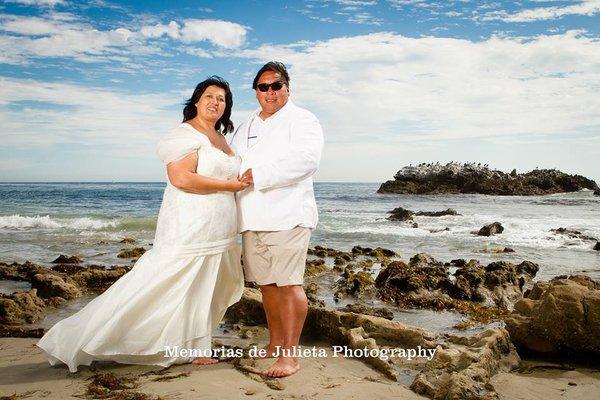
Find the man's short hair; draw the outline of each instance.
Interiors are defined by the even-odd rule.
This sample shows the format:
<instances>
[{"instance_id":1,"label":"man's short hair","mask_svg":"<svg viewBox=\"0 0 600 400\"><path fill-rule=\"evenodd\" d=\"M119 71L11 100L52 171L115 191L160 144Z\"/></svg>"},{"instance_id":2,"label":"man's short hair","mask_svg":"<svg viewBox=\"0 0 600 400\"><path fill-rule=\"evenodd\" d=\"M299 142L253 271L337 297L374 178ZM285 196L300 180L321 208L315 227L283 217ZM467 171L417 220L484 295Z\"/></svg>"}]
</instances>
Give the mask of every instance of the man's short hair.
<instances>
[{"instance_id":1,"label":"man's short hair","mask_svg":"<svg viewBox=\"0 0 600 400\"><path fill-rule=\"evenodd\" d=\"M252 87L255 91L257 88L258 80L263 73L267 71L272 71L277 73L281 76L281 80L289 87L289 83L290 79L286 67L283 63L276 61L270 61L263 66L257 73L255 77L253 82Z\"/></svg>"}]
</instances>

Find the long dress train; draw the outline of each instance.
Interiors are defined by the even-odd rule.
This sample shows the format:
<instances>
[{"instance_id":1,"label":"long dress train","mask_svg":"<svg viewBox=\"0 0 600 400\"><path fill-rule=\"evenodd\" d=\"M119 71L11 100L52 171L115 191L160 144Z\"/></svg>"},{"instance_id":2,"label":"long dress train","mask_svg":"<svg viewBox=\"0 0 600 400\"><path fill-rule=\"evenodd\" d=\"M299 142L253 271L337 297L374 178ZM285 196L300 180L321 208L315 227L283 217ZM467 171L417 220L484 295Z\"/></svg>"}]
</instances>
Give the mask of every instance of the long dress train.
<instances>
[{"instance_id":1,"label":"long dress train","mask_svg":"<svg viewBox=\"0 0 600 400\"><path fill-rule=\"evenodd\" d=\"M208 351L211 347L211 333L218 325L228 307L240 299L243 289L243 275L240 263L240 250L236 240L237 226L235 199L232 192L220 192L204 195L186 193L167 183L159 213L153 248L143 254L130 271L77 313L55 324L36 344L47 353L50 364L65 363L72 373L81 365L90 365L93 360L110 360L122 363L167 366L191 361L193 357L179 357L166 354L167 347ZM213 146L206 136L184 122L160 141L158 153L165 165L193 152L198 154L197 173L219 179L231 179L238 175L240 162L239 157L228 155Z\"/></svg>"}]
</instances>

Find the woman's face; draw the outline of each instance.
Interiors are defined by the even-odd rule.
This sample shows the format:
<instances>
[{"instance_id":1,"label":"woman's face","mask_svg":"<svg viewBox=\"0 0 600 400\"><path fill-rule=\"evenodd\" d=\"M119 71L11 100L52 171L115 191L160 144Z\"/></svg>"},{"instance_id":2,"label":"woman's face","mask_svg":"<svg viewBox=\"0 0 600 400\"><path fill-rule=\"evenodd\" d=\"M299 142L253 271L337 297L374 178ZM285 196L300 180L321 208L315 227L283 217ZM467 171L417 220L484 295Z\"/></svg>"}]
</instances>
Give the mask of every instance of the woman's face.
<instances>
[{"instance_id":1,"label":"woman's face","mask_svg":"<svg viewBox=\"0 0 600 400\"><path fill-rule=\"evenodd\" d=\"M225 90L217 86L211 85L204 91L196 104L198 117L210 121L217 122L222 116L226 106L225 94L226 95Z\"/></svg>"}]
</instances>

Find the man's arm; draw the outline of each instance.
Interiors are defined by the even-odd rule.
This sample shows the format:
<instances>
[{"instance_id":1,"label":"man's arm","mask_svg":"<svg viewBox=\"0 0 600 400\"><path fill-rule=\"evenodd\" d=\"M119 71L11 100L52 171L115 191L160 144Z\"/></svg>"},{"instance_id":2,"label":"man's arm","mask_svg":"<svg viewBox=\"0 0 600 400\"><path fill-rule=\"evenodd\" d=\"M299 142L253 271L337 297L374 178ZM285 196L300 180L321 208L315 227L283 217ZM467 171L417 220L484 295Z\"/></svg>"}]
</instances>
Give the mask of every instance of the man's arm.
<instances>
[{"instance_id":1,"label":"man's arm","mask_svg":"<svg viewBox=\"0 0 600 400\"><path fill-rule=\"evenodd\" d=\"M293 122L291 139L289 149L267 160L258 162L249 166L255 187L260 190L264 190L287 186L300 182L315 173L319 165L324 141L322 129L317 119L312 115L304 115L297 121Z\"/></svg>"}]
</instances>

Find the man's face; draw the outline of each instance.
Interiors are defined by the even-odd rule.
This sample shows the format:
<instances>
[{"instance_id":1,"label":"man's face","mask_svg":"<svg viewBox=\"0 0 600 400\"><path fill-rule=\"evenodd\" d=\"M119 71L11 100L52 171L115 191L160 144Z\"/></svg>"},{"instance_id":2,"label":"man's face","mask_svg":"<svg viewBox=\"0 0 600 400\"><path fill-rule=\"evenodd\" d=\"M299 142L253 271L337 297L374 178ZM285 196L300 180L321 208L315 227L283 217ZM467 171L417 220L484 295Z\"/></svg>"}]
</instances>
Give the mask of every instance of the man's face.
<instances>
[{"instance_id":1,"label":"man's face","mask_svg":"<svg viewBox=\"0 0 600 400\"><path fill-rule=\"evenodd\" d=\"M262 92L256 88L256 97L264 113L270 116L274 114L278 111L287 103L289 95L289 89L285 83L282 88L276 91L269 87L267 92ZM264 71L259 78L256 85L269 84L276 82L283 82L279 73L271 71Z\"/></svg>"}]
</instances>

